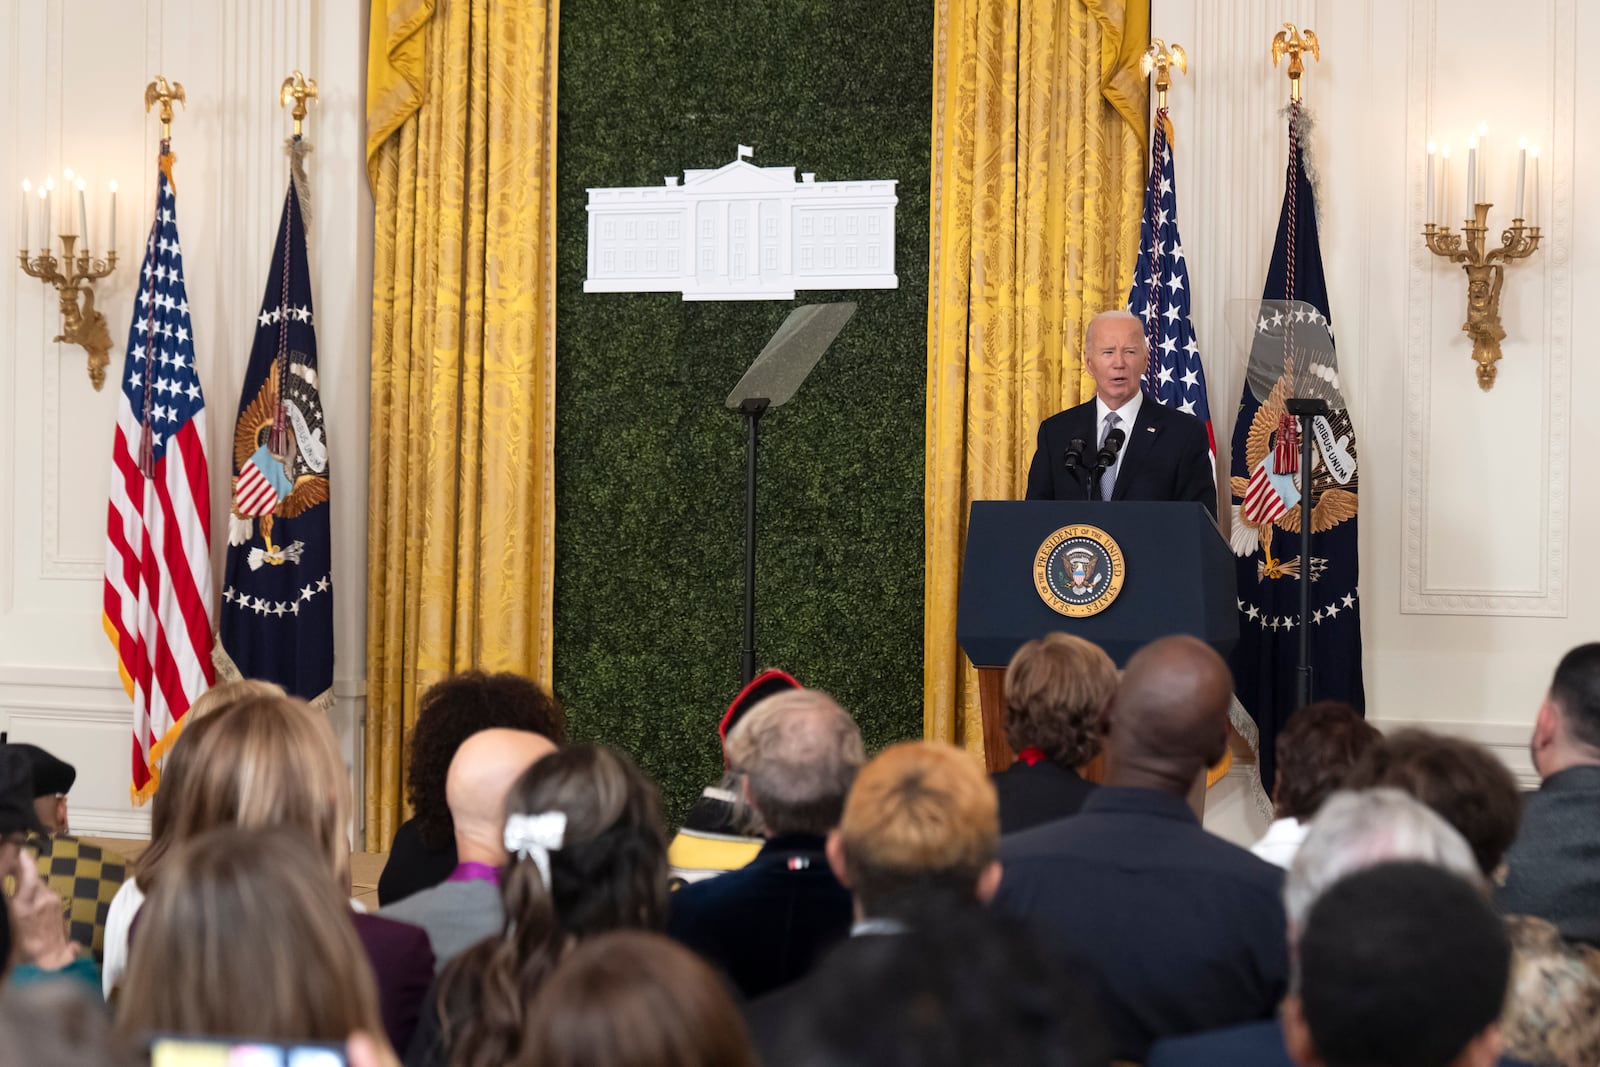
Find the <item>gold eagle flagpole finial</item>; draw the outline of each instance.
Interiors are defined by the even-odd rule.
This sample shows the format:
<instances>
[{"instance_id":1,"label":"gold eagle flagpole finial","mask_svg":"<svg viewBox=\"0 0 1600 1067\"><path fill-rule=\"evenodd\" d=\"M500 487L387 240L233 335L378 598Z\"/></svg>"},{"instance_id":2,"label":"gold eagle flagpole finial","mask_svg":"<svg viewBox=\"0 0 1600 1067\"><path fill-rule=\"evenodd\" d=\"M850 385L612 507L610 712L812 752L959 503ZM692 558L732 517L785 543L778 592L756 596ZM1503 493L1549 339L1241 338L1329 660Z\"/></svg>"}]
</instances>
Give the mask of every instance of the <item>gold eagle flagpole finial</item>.
<instances>
[{"instance_id":1,"label":"gold eagle flagpole finial","mask_svg":"<svg viewBox=\"0 0 1600 1067\"><path fill-rule=\"evenodd\" d=\"M298 139L302 134L302 124L308 112L307 101L318 100L318 89L315 80L306 78L301 71L297 70L284 80L280 89L280 107L287 107L292 99L294 103L292 114L294 125L293 135Z\"/></svg>"},{"instance_id":2,"label":"gold eagle flagpole finial","mask_svg":"<svg viewBox=\"0 0 1600 1067\"><path fill-rule=\"evenodd\" d=\"M1178 44L1167 45L1161 38L1154 38L1149 48L1141 58L1141 71L1147 78L1154 72L1158 111L1167 108L1167 94L1171 84L1171 68L1175 66L1182 73L1187 73L1187 60L1185 50Z\"/></svg>"},{"instance_id":3,"label":"gold eagle flagpole finial","mask_svg":"<svg viewBox=\"0 0 1600 1067\"><path fill-rule=\"evenodd\" d=\"M147 85L144 96L145 107L147 114L158 102L161 108L159 116L162 126L162 140L170 140L170 129L173 116L172 102L176 101L186 107L186 96L183 84L176 82L169 82L164 76L158 75L155 80Z\"/></svg>"},{"instance_id":4,"label":"gold eagle flagpole finial","mask_svg":"<svg viewBox=\"0 0 1600 1067\"><path fill-rule=\"evenodd\" d=\"M1271 50L1273 65L1275 69L1285 54L1289 55L1288 75L1291 87L1291 101L1301 101L1301 80L1305 72L1302 54L1308 51L1313 59L1320 60L1320 47L1315 31L1308 29L1301 31L1292 23L1283 23L1284 29L1279 31L1273 39Z\"/></svg>"}]
</instances>

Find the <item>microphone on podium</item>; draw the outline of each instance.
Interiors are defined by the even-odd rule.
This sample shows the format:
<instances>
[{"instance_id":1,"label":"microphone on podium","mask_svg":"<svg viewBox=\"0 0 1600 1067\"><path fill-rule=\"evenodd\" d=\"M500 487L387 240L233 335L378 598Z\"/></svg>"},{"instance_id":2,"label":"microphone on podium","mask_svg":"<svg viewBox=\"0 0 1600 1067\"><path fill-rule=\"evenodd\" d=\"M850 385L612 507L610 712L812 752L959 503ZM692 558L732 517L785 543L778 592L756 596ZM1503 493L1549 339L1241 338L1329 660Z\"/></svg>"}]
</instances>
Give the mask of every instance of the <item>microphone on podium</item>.
<instances>
[{"instance_id":1,"label":"microphone on podium","mask_svg":"<svg viewBox=\"0 0 1600 1067\"><path fill-rule=\"evenodd\" d=\"M1105 441L1097 455L1092 477L1086 489L1086 498L1093 499L1099 495L1103 474L1115 464L1117 455L1125 441L1125 432L1119 428L1113 428L1107 433Z\"/></svg>"},{"instance_id":2,"label":"microphone on podium","mask_svg":"<svg viewBox=\"0 0 1600 1067\"><path fill-rule=\"evenodd\" d=\"M1065 466L1067 470L1077 476L1077 472L1083 465L1084 453L1087 447L1086 442L1079 438L1075 438L1070 441L1064 457Z\"/></svg>"}]
</instances>

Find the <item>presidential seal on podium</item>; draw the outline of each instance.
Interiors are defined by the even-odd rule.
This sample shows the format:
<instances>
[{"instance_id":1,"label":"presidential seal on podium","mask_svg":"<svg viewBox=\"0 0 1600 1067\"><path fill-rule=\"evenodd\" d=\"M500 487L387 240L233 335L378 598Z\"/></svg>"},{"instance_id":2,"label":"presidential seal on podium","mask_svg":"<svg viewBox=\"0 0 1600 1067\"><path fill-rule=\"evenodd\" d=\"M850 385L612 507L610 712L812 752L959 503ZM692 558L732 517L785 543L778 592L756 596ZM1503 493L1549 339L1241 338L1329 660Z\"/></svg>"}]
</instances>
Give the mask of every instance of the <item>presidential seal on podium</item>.
<instances>
[{"instance_id":1,"label":"presidential seal on podium","mask_svg":"<svg viewBox=\"0 0 1600 1067\"><path fill-rule=\"evenodd\" d=\"M1042 600L1057 613L1072 617L1085 617L1099 614L1112 604L1122 589L1125 573L1122 549L1105 531L1091 525L1072 525L1056 529L1038 548L1033 569L1035 587Z\"/></svg>"}]
</instances>

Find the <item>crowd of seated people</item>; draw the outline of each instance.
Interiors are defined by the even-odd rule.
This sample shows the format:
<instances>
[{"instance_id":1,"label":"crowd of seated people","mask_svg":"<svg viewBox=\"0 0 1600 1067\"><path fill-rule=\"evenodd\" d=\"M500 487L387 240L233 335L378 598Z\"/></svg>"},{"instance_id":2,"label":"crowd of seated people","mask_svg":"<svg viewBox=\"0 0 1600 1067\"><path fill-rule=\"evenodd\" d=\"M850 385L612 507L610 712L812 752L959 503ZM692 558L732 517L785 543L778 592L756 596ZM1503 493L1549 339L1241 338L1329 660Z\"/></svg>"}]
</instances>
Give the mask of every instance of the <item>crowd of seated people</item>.
<instances>
[{"instance_id":1,"label":"crowd of seated people","mask_svg":"<svg viewBox=\"0 0 1600 1067\"><path fill-rule=\"evenodd\" d=\"M314 1047L346 1067L965 1067L1466 1067L1600 1066L1600 644L1579 646L1561 660L1538 708L1530 746L1541 786L1525 798L1506 766L1482 745L1421 730L1380 733L1347 705L1308 705L1278 737L1273 824L1251 850L1205 830L1187 799L1227 747L1231 676L1214 650L1187 636L1153 641L1118 671L1099 648L1058 634L1024 646L1007 673L1004 695L1017 768L990 777L967 751L916 740L868 753L852 715L829 696L776 673L734 700L720 730L727 771L672 849L658 788L623 751L567 741L561 705L527 678L470 672L440 682L424 696L407 786L416 814L395 836L376 914L351 901L350 782L326 717L271 685L221 684L192 710L166 758L148 846L133 862L68 835L72 765L35 745L0 744L0 872L9 896L0 927L0 1065L134 1067L175 1041ZM1100 786L1077 772L1103 757Z\"/></svg>"}]
</instances>

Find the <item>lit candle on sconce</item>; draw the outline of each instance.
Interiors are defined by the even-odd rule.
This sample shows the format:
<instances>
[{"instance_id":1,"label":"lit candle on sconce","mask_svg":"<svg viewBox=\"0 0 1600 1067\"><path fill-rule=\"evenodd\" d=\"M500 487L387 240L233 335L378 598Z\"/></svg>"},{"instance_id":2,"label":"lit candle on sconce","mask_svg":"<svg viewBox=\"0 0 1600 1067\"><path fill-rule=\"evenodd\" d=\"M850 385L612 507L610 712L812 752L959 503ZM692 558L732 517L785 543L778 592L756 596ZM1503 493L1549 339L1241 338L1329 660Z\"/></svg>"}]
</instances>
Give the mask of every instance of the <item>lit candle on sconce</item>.
<instances>
[{"instance_id":1,"label":"lit candle on sconce","mask_svg":"<svg viewBox=\"0 0 1600 1067\"><path fill-rule=\"evenodd\" d=\"M1441 151L1442 161L1441 165L1440 192L1439 198L1440 204L1440 215L1444 225L1448 226L1450 217L1450 189L1449 174L1450 146L1444 145Z\"/></svg>"},{"instance_id":2,"label":"lit candle on sconce","mask_svg":"<svg viewBox=\"0 0 1600 1067\"><path fill-rule=\"evenodd\" d=\"M1514 218L1520 219L1524 218L1524 205L1525 183L1528 144L1526 138L1520 138L1519 143L1519 150Z\"/></svg>"},{"instance_id":3,"label":"lit candle on sconce","mask_svg":"<svg viewBox=\"0 0 1600 1067\"><path fill-rule=\"evenodd\" d=\"M85 189L87 184L81 177L76 180L75 186L78 196L79 218L79 230L81 242L80 249L86 252L89 246L89 231L87 222Z\"/></svg>"},{"instance_id":4,"label":"lit candle on sconce","mask_svg":"<svg viewBox=\"0 0 1600 1067\"><path fill-rule=\"evenodd\" d=\"M31 234L30 215L32 208L32 194L33 188L30 180L24 179L21 184L22 201L18 222L18 229L19 247L25 251L30 247Z\"/></svg>"},{"instance_id":5,"label":"lit candle on sconce","mask_svg":"<svg viewBox=\"0 0 1600 1067\"><path fill-rule=\"evenodd\" d=\"M47 178L44 185L40 190L42 209L44 236L43 248L46 255L49 255L53 244L53 217L51 213L51 193L53 186L53 179Z\"/></svg>"},{"instance_id":6,"label":"lit candle on sconce","mask_svg":"<svg viewBox=\"0 0 1600 1067\"><path fill-rule=\"evenodd\" d=\"M116 202L118 186L114 179L109 182L110 203L108 251L114 255L116 248Z\"/></svg>"},{"instance_id":7,"label":"lit candle on sconce","mask_svg":"<svg viewBox=\"0 0 1600 1067\"><path fill-rule=\"evenodd\" d=\"M1532 164L1532 187L1533 191L1532 206L1528 220L1530 225L1537 226L1539 219L1540 190L1539 177L1539 146L1535 144L1530 147L1530 156Z\"/></svg>"},{"instance_id":8,"label":"lit candle on sconce","mask_svg":"<svg viewBox=\"0 0 1600 1067\"><path fill-rule=\"evenodd\" d=\"M1488 128L1486 122L1479 122L1477 134L1478 161L1477 186L1477 202L1492 202L1489 191L1488 180L1489 169L1488 164Z\"/></svg>"},{"instance_id":9,"label":"lit candle on sconce","mask_svg":"<svg viewBox=\"0 0 1600 1067\"><path fill-rule=\"evenodd\" d=\"M1435 161L1436 145L1431 140L1427 145L1425 223L1432 223L1436 221L1435 216Z\"/></svg>"},{"instance_id":10,"label":"lit candle on sconce","mask_svg":"<svg viewBox=\"0 0 1600 1067\"><path fill-rule=\"evenodd\" d=\"M1478 144L1476 134L1468 138L1467 167L1467 207L1469 214L1474 212L1474 206L1477 201L1477 180Z\"/></svg>"}]
</instances>

